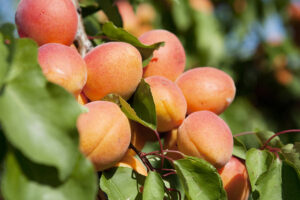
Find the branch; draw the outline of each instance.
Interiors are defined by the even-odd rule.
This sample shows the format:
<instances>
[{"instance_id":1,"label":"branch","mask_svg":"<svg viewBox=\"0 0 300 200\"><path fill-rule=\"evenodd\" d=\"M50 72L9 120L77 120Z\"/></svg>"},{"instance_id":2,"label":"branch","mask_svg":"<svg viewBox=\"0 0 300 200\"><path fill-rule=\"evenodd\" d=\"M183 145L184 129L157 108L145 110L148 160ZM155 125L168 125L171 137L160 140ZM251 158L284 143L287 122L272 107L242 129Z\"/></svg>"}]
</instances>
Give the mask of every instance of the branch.
<instances>
[{"instance_id":1,"label":"branch","mask_svg":"<svg viewBox=\"0 0 300 200\"><path fill-rule=\"evenodd\" d=\"M72 0L72 1L75 6L77 10L78 18L78 26L75 41L77 42L78 46L78 50L82 57L84 57L88 51L90 51L93 47L91 42L88 38L87 34L86 34L84 26L83 21L81 14L81 8L80 8L78 0Z\"/></svg>"}]
</instances>

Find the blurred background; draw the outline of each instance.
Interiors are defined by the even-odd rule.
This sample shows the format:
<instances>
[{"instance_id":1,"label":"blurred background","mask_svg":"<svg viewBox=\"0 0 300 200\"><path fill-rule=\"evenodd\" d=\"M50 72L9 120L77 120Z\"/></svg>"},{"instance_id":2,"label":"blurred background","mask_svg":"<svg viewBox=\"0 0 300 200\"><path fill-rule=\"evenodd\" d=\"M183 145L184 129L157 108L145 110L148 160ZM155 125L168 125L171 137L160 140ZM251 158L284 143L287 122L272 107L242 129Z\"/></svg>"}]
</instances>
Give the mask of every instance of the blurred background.
<instances>
[{"instance_id":1,"label":"blurred background","mask_svg":"<svg viewBox=\"0 0 300 200\"><path fill-rule=\"evenodd\" d=\"M126 30L136 36L152 29L167 29L178 36L185 48L187 59L186 69L203 66L211 66L222 69L231 75L235 81L237 89L236 99L233 103L221 116L228 124L234 134L247 131L260 130L268 130L276 132L282 130L300 128L300 1L284 0L181 0L121 0L118 6L123 21L123 25ZM14 13L18 0L0 0L0 24L7 22L14 23ZM300 134L291 134L282 138L285 142L300 141ZM105 14L100 11L89 17L101 22L107 20ZM246 136L243 140L250 146L257 145ZM94 21L86 20L87 24ZM87 31L92 34L93 30Z\"/></svg>"}]
</instances>

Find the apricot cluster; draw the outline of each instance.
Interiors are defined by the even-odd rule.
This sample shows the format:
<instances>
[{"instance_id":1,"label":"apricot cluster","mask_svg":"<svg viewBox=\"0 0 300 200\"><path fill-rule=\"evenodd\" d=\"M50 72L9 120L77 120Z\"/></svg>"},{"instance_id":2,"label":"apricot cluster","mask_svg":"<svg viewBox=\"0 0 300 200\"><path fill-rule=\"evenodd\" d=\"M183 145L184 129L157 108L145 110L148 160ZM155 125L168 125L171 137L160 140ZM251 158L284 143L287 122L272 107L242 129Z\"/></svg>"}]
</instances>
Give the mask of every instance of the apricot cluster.
<instances>
[{"instance_id":1,"label":"apricot cluster","mask_svg":"<svg viewBox=\"0 0 300 200\"><path fill-rule=\"evenodd\" d=\"M143 68L141 54L135 47L128 43L122 42L109 42L99 45L93 49L83 58L74 47L70 47L75 38L78 20L75 7L70 0L46 0L42 1L22 0L18 7L16 15L16 22L20 37L29 37L36 41L40 47L38 51L38 60L44 74L48 80L61 86L74 95L78 102L87 108L87 112L80 115L77 122L79 135L80 151L92 161L97 171L101 171L116 166L130 166L140 174L147 175L146 167L134 157L135 153L128 149L130 142L140 151L147 141L155 140L156 136L153 131L135 122L131 122L121 110L117 104L102 100L106 95L114 93L128 100L135 91L142 78L149 84L154 101L157 121L157 130L165 139L164 148L179 151L186 155L194 156L204 159L216 167L219 171L230 199L247 199L249 192L249 187L247 173L242 162L232 156L233 146L233 138L229 127L219 116L231 103L234 99L236 90L234 82L230 76L217 68L209 67L199 67L184 72L186 58L184 49L178 38L174 34L164 30L151 30L141 35L138 40L147 45L162 41L165 45L154 51L152 59L147 66ZM168 154L172 158L179 159L183 156ZM235 192L236 184L240 187L239 192Z\"/></svg>"}]
</instances>

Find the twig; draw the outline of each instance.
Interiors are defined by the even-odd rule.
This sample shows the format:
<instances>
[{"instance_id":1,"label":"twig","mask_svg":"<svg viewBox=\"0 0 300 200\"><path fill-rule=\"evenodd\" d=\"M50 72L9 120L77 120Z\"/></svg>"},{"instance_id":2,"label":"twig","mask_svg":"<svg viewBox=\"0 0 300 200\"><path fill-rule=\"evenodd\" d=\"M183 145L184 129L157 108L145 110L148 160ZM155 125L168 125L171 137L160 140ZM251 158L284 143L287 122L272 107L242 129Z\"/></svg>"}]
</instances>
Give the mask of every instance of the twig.
<instances>
[{"instance_id":1,"label":"twig","mask_svg":"<svg viewBox=\"0 0 300 200\"><path fill-rule=\"evenodd\" d=\"M277 136L288 133L291 133L300 132L300 129L292 129L290 130L285 130L277 133L271 136L264 144L261 148L261 149L265 149L268 144L271 140Z\"/></svg>"},{"instance_id":2,"label":"twig","mask_svg":"<svg viewBox=\"0 0 300 200\"><path fill-rule=\"evenodd\" d=\"M93 47L92 43L91 42L88 38L87 34L86 34L84 26L83 21L81 14L81 8L80 8L78 0L72 0L72 1L75 6L77 10L78 18L78 26L75 41L77 42L78 46L78 50L82 57L84 57L88 51L90 51Z\"/></svg>"}]
</instances>

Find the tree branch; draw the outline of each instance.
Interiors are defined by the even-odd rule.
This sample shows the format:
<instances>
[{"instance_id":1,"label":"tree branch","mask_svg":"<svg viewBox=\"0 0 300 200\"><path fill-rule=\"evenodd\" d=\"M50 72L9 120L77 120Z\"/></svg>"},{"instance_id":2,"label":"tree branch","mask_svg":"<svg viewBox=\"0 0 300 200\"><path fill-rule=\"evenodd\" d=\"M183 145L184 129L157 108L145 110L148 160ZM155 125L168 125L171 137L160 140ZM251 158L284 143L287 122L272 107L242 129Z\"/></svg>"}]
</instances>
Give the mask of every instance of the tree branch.
<instances>
[{"instance_id":1,"label":"tree branch","mask_svg":"<svg viewBox=\"0 0 300 200\"><path fill-rule=\"evenodd\" d=\"M88 51L90 51L92 48L93 47L91 42L88 38L87 34L86 34L84 26L83 21L81 14L81 8L80 8L78 0L72 0L72 1L75 6L77 10L78 18L78 26L75 41L77 42L78 46L78 50L82 57L84 57Z\"/></svg>"}]
</instances>

